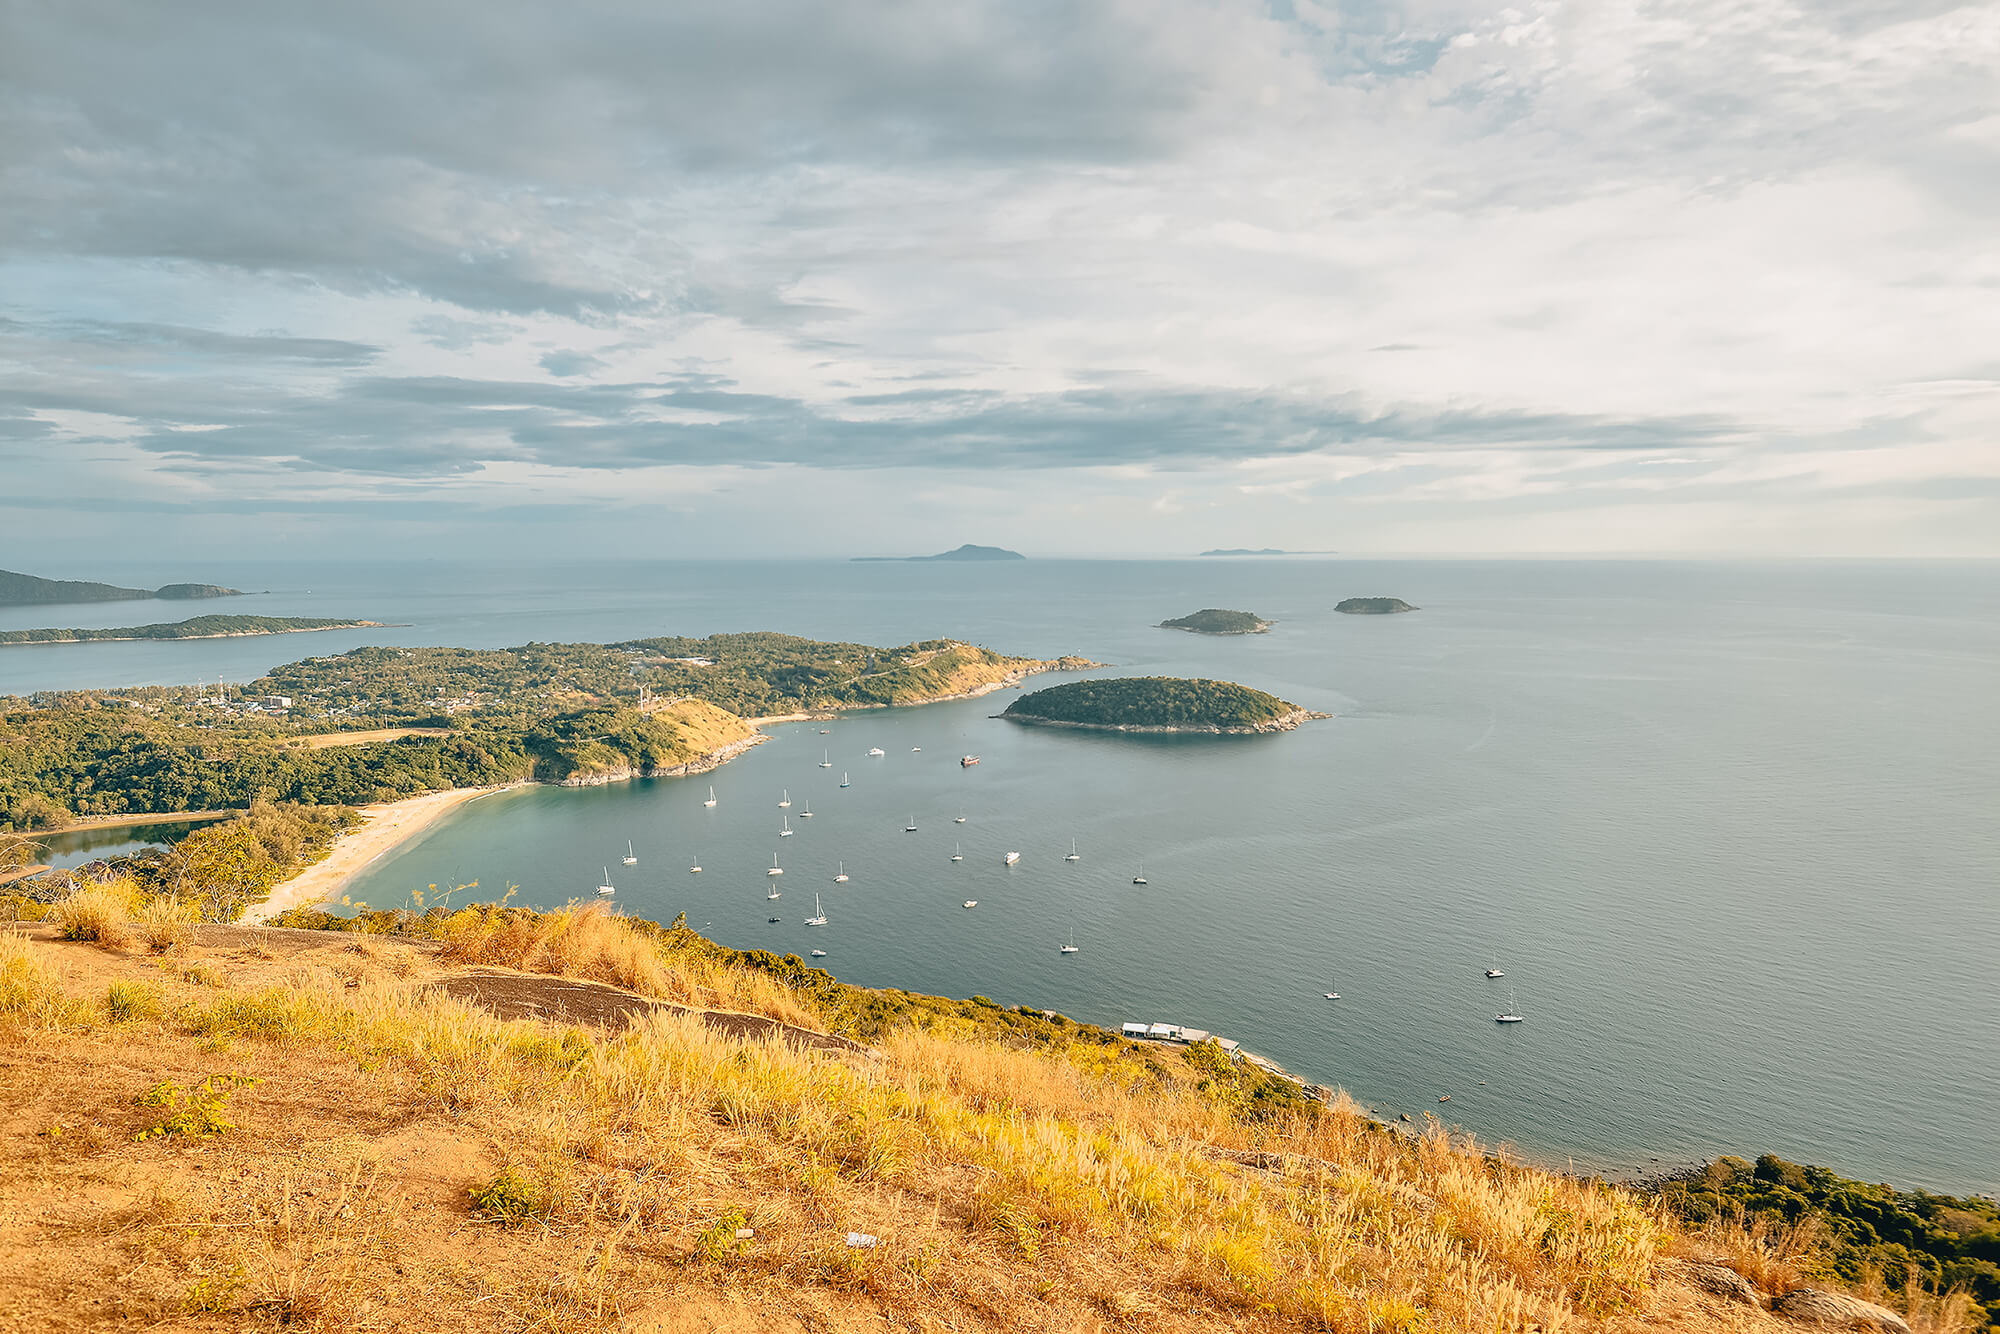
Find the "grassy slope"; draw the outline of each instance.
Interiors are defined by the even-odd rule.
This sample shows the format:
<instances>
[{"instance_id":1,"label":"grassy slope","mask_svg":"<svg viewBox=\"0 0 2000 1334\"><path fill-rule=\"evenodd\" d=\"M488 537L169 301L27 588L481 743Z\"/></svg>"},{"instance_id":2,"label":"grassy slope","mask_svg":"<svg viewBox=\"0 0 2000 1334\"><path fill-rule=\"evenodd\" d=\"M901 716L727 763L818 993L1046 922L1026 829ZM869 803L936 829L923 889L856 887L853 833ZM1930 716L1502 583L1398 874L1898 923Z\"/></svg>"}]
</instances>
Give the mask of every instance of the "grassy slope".
<instances>
[{"instance_id":1,"label":"grassy slope","mask_svg":"<svg viewBox=\"0 0 2000 1334\"><path fill-rule=\"evenodd\" d=\"M1372 1126L1348 1106L1275 1122L1244 1119L1183 1068L1093 1040L1033 1041L977 1017L887 1030L871 1060L732 1041L690 1021L656 1019L619 1036L495 1019L421 989L438 971L496 957L584 975L607 971L688 1002L813 1020L813 998L762 971L719 965L677 933L648 936L601 914L467 918L442 960L398 941L273 933L170 958L0 937L0 1262L24 1279L0 1295L0 1326L29 1317L59 1329L256 1317L332 1327L395 1315L417 1329L602 1328L665 1302L694 1329L728 1314L756 1328L1071 1328L1503 1331L1616 1328L1639 1318L1689 1317L1654 1288L1668 1231L1626 1193L1489 1159L1439 1132L1415 1144ZM206 1106L227 1133L134 1137L176 1114L197 1130ZM469 1192L500 1183L485 1205L525 1226L480 1220ZM212 1074L250 1075L257 1084L191 1095ZM166 1079L179 1088L176 1106L134 1105ZM875 1249L845 1247L850 1229L879 1236Z\"/></svg>"}]
</instances>

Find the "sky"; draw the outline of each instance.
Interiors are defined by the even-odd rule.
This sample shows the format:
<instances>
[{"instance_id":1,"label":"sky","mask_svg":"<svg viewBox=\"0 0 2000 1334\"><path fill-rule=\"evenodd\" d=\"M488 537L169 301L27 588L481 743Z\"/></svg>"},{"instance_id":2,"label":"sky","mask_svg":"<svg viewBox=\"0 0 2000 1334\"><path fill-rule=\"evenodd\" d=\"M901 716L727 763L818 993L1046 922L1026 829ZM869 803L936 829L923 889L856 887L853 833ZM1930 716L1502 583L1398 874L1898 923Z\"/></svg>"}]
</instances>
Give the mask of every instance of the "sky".
<instances>
[{"instance_id":1,"label":"sky","mask_svg":"<svg viewBox=\"0 0 2000 1334\"><path fill-rule=\"evenodd\" d=\"M61 576L81 559L285 555L815 556L933 551L971 540L1047 555L1157 555L1246 546L1393 554L2000 556L2000 1L1548 0L905 2L237 3L0 0L0 565Z\"/></svg>"}]
</instances>

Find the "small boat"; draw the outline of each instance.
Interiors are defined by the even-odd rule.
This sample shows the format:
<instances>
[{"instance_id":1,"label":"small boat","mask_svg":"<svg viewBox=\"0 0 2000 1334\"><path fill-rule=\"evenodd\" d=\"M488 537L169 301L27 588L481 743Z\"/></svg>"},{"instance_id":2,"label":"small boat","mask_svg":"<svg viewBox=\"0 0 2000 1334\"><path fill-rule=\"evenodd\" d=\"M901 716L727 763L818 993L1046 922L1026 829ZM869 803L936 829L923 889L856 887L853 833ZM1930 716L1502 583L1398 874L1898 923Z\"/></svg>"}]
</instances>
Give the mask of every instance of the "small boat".
<instances>
[{"instance_id":1,"label":"small boat","mask_svg":"<svg viewBox=\"0 0 2000 1334\"><path fill-rule=\"evenodd\" d=\"M954 847L954 852L951 857L951 862L962 862L963 858L959 844L955 842Z\"/></svg>"},{"instance_id":2,"label":"small boat","mask_svg":"<svg viewBox=\"0 0 2000 1334\"><path fill-rule=\"evenodd\" d=\"M716 799L714 789L711 785L709 789L709 795L703 804L706 807L712 808L716 806Z\"/></svg>"},{"instance_id":3,"label":"small boat","mask_svg":"<svg viewBox=\"0 0 2000 1334\"><path fill-rule=\"evenodd\" d=\"M1143 866L1141 866L1139 873L1132 878L1132 884L1143 886L1149 883L1145 877L1143 871Z\"/></svg>"},{"instance_id":4,"label":"small boat","mask_svg":"<svg viewBox=\"0 0 2000 1334\"><path fill-rule=\"evenodd\" d=\"M905 827L905 832L917 832L917 826L912 815L908 823Z\"/></svg>"},{"instance_id":5,"label":"small boat","mask_svg":"<svg viewBox=\"0 0 2000 1334\"><path fill-rule=\"evenodd\" d=\"M636 865L638 861L630 840L628 840L628 853L622 860L622 864L627 865Z\"/></svg>"},{"instance_id":6,"label":"small boat","mask_svg":"<svg viewBox=\"0 0 2000 1334\"><path fill-rule=\"evenodd\" d=\"M1337 1000L1341 998L1339 993L1329 991L1331 992L1324 993L1324 998L1328 1000Z\"/></svg>"},{"instance_id":7,"label":"small boat","mask_svg":"<svg viewBox=\"0 0 2000 1334\"><path fill-rule=\"evenodd\" d=\"M830 729L821 728L817 730L820 735L830 735Z\"/></svg>"},{"instance_id":8,"label":"small boat","mask_svg":"<svg viewBox=\"0 0 2000 1334\"><path fill-rule=\"evenodd\" d=\"M823 926L827 924L827 918L820 903L818 894L815 894L815 916L804 920L807 926Z\"/></svg>"},{"instance_id":9,"label":"small boat","mask_svg":"<svg viewBox=\"0 0 2000 1334\"><path fill-rule=\"evenodd\" d=\"M969 899L964 901L962 906L966 909L971 909L977 906L979 900L973 899Z\"/></svg>"},{"instance_id":10,"label":"small boat","mask_svg":"<svg viewBox=\"0 0 2000 1334\"><path fill-rule=\"evenodd\" d=\"M1505 976L1504 972L1496 967L1485 970L1485 977L1489 979L1497 979Z\"/></svg>"},{"instance_id":11,"label":"small boat","mask_svg":"<svg viewBox=\"0 0 2000 1334\"><path fill-rule=\"evenodd\" d=\"M1080 860L1080 854L1077 850L1076 842L1073 838L1072 849L1071 853L1066 855L1063 860L1067 862L1076 862Z\"/></svg>"},{"instance_id":12,"label":"small boat","mask_svg":"<svg viewBox=\"0 0 2000 1334\"><path fill-rule=\"evenodd\" d=\"M781 897L781 891L774 888L767 895L767 900L771 900L775 901Z\"/></svg>"},{"instance_id":13,"label":"small boat","mask_svg":"<svg viewBox=\"0 0 2000 1334\"><path fill-rule=\"evenodd\" d=\"M1524 1022L1524 1016L1508 1013L1502 1013L1495 1016L1495 1022L1504 1024Z\"/></svg>"},{"instance_id":14,"label":"small boat","mask_svg":"<svg viewBox=\"0 0 2000 1334\"><path fill-rule=\"evenodd\" d=\"M1021 854L1017 851L1009 851L1005 856L1003 860L1005 865L1011 866L1017 863L1020 859Z\"/></svg>"},{"instance_id":15,"label":"small boat","mask_svg":"<svg viewBox=\"0 0 2000 1334\"><path fill-rule=\"evenodd\" d=\"M961 757L960 763L962 767L968 768L976 765L981 762L981 757L975 754L969 754Z\"/></svg>"},{"instance_id":16,"label":"small boat","mask_svg":"<svg viewBox=\"0 0 2000 1334\"><path fill-rule=\"evenodd\" d=\"M787 838L791 837L796 833L789 826L788 817L783 817L783 821L781 829L778 836L781 838Z\"/></svg>"},{"instance_id":17,"label":"small boat","mask_svg":"<svg viewBox=\"0 0 2000 1334\"><path fill-rule=\"evenodd\" d=\"M609 883L608 868L604 868L603 875L603 882L597 888L597 893L605 896L615 894L615 887Z\"/></svg>"},{"instance_id":18,"label":"small boat","mask_svg":"<svg viewBox=\"0 0 2000 1334\"><path fill-rule=\"evenodd\" d=\"M802 801L801 819L812 818L813 813L810 809L809 800Z\"/></svg>"},{"instance_id":19,"label":"small boat","mask_svg":"<svg viewBox=\"0 0 2000 1334\"><path fill-rule=\"evenodd\" d=\"M1447 1102L1451 1101L1451 1095L1447 1094L1439 1095L1438 1100L1441 1103Z\"/></svg>"},{"instance_id":20,"label":"small boat","mask_svg":"<svg viewBox=\"0 0 2000 1334\"><path fill-rule=\"evenodd\" d=\"M955 823L961 824L966 823L967 818L962 808L961 814L952 821Z\"/></svg>"},{"instance_id":21,"label":"small boat","mask_svg":"<svg viewBox=\"0 0 2000 1334\"><path fill-rule=\"evenodd\" d=\"M1074 931L1072 930L1069 943L1065 944L1060 947L1060 953L1067 955L1079 952L1079 947L1075 944L1074 937Z\"/></svg>"},{"instance_id":22,"label":"small boat","mask_svg":"<svg viewBox=\"0 0 2000 1334\"><path fill-rule=\"evenodd\" d=\"M826 957L826 951L819 949L810 950L810 956L815 958Z\"/></svg>"},{"instance_id":23,"label":"small boat","mask_svg":"<svg viewBox=\"0 0 2000 1334\"><path fill-rule=\"evenodd\" d=\"M921 746L911 748L912 753L917 753L921 752Z\"/></svg>"},{"instance_id":24,"label":"small boat","mask_svg":"<svg viewBox=\"0 0 2000 1334\"><path fill-rule=\"evenodd\" d=\"M850 786L850 781L846 772L844 771L839 787L846 788Z\"/></svg>"},{"instance_id":25,"label":"small boat","mask_svg":"<svg viewBox=\"0 0 2000 1334\"><path fill-rule=\"evenodd\" d=\"M781 923L783 919L779 917L773 916L767 919L768 923L775 924Z\"/></svg>"},{"instance_id":26,"label":"small boat","mask_svg":"<svg viewBox=\"0 0 2000 1334\"><path fill-rule=\"evenodd\" d=\"M703 870L697 855L693 863L689 868L689 874L698 874Z\"/></svg>"},{"instance_id":27,"label":"small boat","mask_svg":"<svg viewBox=\"0 0 2000 1334\"><path fill-rule=\"evenodd\" d=\"M789 808L792 804L789 798L788 791L781 789L781 800L777 806L782 809Z\"/></svg>"},{"instance_id":28,"label":"small boat","mask_svg":"<svg viewBox=\"0 0 2000 1334\"><path fill-rule=\"evenodd\" d=\"M778 864L777 856L774 852L773 863L772 867L767 869L767 875L772 876L779 876L784 873Z\"/></svg>"},{"instance_id":29,"label":"small boat","mask_svg":"<svg viewBox=\"0 0 2000 1334\"><path fill-rule=\"evenodd\" d=\"M819 767L826 769L831 769L830 751L823 751L823 760Z\"/></svg>"},{"instance_id":30,"label":"small boat","mask_svg":"<svg viewBox=\"0 0 2000 1334\"><path fill-rule=\"evenodd\" d=\"M837 873L834 879L835 883L848 883L849 877L844 871L844 862L837 862Z\"/></svg>"},{"instance_id":31,"label":"small boat","mask_svg":"<svg viewBox=\"0 0 2000 1334\"><path fill-rule=\"evenodd\" d=\"M869 757L881 757L885 756L886 752L877 746L869 749L866 753Z\"/></svg>"}]
</instances>

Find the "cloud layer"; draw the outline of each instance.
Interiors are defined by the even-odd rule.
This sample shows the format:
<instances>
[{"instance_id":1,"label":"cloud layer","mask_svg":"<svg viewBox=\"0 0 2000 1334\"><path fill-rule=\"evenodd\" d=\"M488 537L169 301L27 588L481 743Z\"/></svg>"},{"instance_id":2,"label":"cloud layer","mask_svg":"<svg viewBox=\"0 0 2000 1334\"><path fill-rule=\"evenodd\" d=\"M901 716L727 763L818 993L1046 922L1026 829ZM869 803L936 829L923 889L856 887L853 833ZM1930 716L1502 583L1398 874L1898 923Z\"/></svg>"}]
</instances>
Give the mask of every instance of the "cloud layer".
<instances>
[{"instance_id":1,"label":"cloud layer","mask_svg":"<svg viewBox=\"0 0 2000 1334\"><path fill-rule=\"evenodd\" d=\"M0 25L0 495L0 517L29 537L96 523L128 540L184 539L198 513L347 515L342 531L417 550L446 530L409 518L419 501L453 515L448 541L624 508L694 515L679 531L706 550L770 550L741 521L776 514L789 550L845 550L854 540L817 513L832 494L872 507L872 546L963 531L1050 550L1152 551L1269 544L1391 550L1839 551L2000 554L2000 112L2000 6L1909 3L1294 3L581 5L155 6L79 1L10 5Z\"/></svg>"}]
</instances>

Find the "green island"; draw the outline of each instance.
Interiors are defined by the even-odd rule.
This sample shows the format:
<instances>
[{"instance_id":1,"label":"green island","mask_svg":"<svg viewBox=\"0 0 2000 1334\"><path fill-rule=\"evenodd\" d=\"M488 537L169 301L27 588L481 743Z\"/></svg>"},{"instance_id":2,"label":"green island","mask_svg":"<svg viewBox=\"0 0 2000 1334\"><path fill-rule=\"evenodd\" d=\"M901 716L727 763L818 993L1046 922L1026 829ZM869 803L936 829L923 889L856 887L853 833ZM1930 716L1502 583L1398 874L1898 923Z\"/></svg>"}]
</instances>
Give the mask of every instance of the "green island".
<instances>
[{"instance_id":1,"label":"green island","mask_svg":"<svg viewBox=\"0 0 2000 1334\"><path fill-rule=\"evenodd\" d=\"M17 572L0 570L0 605L55 604L150 599L185 600L240 596L242 591L217 585L190 583L169 584L153 590L136 589L89 581L53 580Z\"/></svg>"},{"instance_id":2,"label":"green island","mask_svg":"<svg viewBox=\"0 0 2000 1334\"><path fill-rule=\"evenodd\" d=\"M436 791L529 781L581 784L709 768L760 739L752 718L927 702L984 693L1038 672L1094 665L1082 659L1028 660L945 639L887 648L745 632L704 638L653 638L617 644L532 644L500 650L374 646L294 662L227 693L184 686L60 692L0 700L0 829L56 829L76 817L246 808L259 795L282 803L357 805Z\"/></svg>"},{"instance_id":3,"label":"green island","mask_svg":"<svg viewBox=\"0 0 2000 1334\"><path fill-rule=\"evenodd\" d=\"M129 627L76 629L35 629L0 631L0 645L199 639L310 632L337 629L378 627L384 623L369 620L237 615L203 615L172 623L159 623Z\"/></svg>"},{"instance_id":4,"label":"green island","mask_svg":"<svg viewBox=\"0 0 2000 1334\"><path fill-rule=\"evenodd\" d=\"M1289 730L1307 720L1329 716L1308 711L1268 693L1234 683L1211 680L1158 677L1092 678L1028 693L1010 704L1000 717L1022 724L1134 732L1260 733Z\"/></svg>"},{"instance_id":5,"label":"green island","mask_svg":"<svg viewBox=\"0 0 2000 1334\"><path fill-rule=\"evenodd\" d=\"M1396 597L1351 597L1336 603L1335 611L1343 614L1362 615L1374 615L1413 612L1420 609Z\"/></svg>"},{"instance_id":6,"label":"green island","mask_svg":"<svg viewBox=\"0 0 2000 1334\"><path fill-rule=\"evenodd\" d=\"M1206 608L1188 615L1159 622L1160 627L1213 635L1229 635L1265 633L1273 623L1265 620L1250 612L1212 608Z\"/></svg>"}]
</instances>

